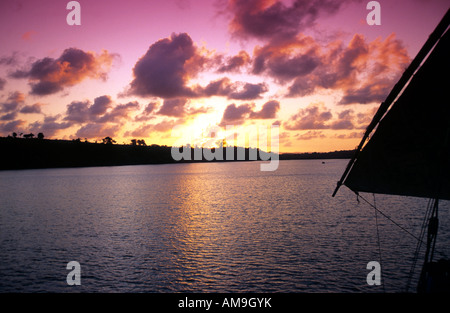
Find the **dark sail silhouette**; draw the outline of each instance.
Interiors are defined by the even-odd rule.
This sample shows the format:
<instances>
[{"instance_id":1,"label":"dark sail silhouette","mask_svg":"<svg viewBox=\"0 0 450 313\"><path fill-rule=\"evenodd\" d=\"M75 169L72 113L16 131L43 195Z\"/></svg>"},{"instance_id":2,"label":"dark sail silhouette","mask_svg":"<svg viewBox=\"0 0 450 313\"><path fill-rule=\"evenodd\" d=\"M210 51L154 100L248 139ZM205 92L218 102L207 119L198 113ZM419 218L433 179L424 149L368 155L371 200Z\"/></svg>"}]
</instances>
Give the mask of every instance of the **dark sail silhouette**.
<instances>
[{"instance_id":1,"label":"dark sail silhouette","mask_svg":"<svg viewBox=\"0 0 450 313\"><path fill-rule=\"evenodd\" d=\"M333 198L342 184L357 194L360 192L433 198L432 212L429 216L427 248L418 291L434 291L430 283L439 281L439 290L450 291L450 263L432 261L435 240L438 227L438 199L450 200L450 29L450 9L443 18L380 107L368 127L353 157L348 164L333 194ZM447 281L436 278L436 273L446 275Z\"/></svg>"},{"instance_id":2,"label":"dark sail silhouette","mask_svg":"<svg viewBox=\"0 0 450 313\"><path fill-rule=\"evenodd\" d=\"M342 183L355 192L367 192L446 199L450 201L450 33L447 29L450 21L449 10L429 39L377 112L353 158L350 162L333 195L334 196ZM361 149L375 127L377 127L375 132L365 146ZM433 46L432 52L421 66L420 64ZM385 114L391 104L397 98L390 110ZM412 76L418 66L420 66L416 73ZM405 83L410 80L406 87Z\"/></svg>"}]
</instances>

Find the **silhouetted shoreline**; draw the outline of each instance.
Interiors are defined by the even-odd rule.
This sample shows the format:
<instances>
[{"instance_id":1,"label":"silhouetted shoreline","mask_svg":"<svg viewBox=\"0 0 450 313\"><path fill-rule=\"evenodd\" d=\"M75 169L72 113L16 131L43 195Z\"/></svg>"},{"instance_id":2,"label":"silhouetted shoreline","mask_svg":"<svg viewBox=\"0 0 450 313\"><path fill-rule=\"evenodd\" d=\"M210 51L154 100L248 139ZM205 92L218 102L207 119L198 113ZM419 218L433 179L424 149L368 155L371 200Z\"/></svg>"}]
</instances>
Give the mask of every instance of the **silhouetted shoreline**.
<instances>
[{"instance_id":1,"label":"silhouetted shoreline","mask_svg":"<svg viewBox=\"0 0 450 313\"><path fill-rule=\"evenodd\" d=\"M280 160L285 160L308 159L349 159L353 156L354 152L354 150L339 150L341 151L325 152L302 153L284 153L280 154Z\"/></svg>"},{"instance_id":2,"label":"silhouetted shoreline","mask_svg":"<svg viewBox=\"0 0 450 313\"><path fill-rule=\"evenodd\" d=\"M195 149L191 147L191 160L174 161L171 154L171 147L155 145L133 145L83 142L79 140L55 140L31 138L0 137L0 145L1 157L0 170L34 169L45 168L59 168L82 167L133 165L158 164L205 162L212 162L205 159L199 160L194 160ZM340 159L351 158L353 150L322 153L287 153L278 155L280 160L304 159ZM234 160L227 159L224 148L223 160L213 160L217 162L252 161L257 156L256 160L267 159L267 153L254 148L242 148L234 147ZM238 149L246 156L244 160L236 158Z\"/></svg>"}]
</instances>

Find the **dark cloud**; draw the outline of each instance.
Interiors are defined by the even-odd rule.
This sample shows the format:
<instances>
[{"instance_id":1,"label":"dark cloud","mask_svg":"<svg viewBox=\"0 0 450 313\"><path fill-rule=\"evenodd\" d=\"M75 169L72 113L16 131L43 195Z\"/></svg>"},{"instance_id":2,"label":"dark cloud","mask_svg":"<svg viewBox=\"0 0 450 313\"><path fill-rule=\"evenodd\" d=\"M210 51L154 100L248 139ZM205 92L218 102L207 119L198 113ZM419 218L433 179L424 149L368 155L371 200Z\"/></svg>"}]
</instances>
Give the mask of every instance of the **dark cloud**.
<instances>
[{"instance_id":1,"label":"dark cloud","mask_svg":"<svg viewBox=\"0 0 450 313\"><path fill-rule=\"evenodd\" d=\"M357 89L350 89L346 90L342 98L339 102L339 104L364 104L383 101L386 97L391 89L391 86L385 86L384 88L380 88L380 86L374 85L366 85L361 88Z\"/></svg>"},{"instance_id":2,"label":"dark cloud","mask_svg":"<svg viewBox=\"0 0 450 313\"><path fill-rule=\"evenodd\" d=\"M318 44L313 41L311 37L299 36L294 39L286 41L271 42L261 48L255 49L252 73L257 75L262 74L266 74L274 78L280 83L284 83L296 78L301 78L311 73L319 66L323 64Z\"/></svg>"},{"instance_id":3,"label":"dark cloud","mask_svg":"<svg viewBox=\"0 0 450 313\"><path fill-rule=\"evenodd\" d=\"M358 73L362 69L357 66L365 63L369 54L369 47L365 40L363 36L356 34L352 39L349 44L347 48L342 51L339 56L337 63L335 67L335 71L339 76L344 78L349 77L353 74ZM358 60L363 61L358 64Z\"/></svg>"},{"instance_id":4,"label":"dark cloud","mask_svg":"<svg viewBox=\"0 0 450 313\"><path fill-rule=\"evenodd\" d=\"M158 112L158 114L163 115L174 117L182 117L186 115L186 107L185 107L188 102L188 99L182 98L177 98L175 99L165 99L163 103L163 104Z\"/></svg>"},{"instance_id":5,"label":"dark cloud","mask_svg":"<svg viewBox=\"0 0 450 313\"><path fill-rule=\"evenodd\" d=\"M41 108L42 104L38 103L36 103L32 105L26 105L21 108L20 113L29 114L38 113L42 113Z\"/></svg>"},{"instance_id":6,"label":"dark cloud","mask_svg":"<svg viewBox=\"0 0 450 313\"><path fill-rule=\"evenodd\" d=\"M315 48L309 51L314 51L316 59L320 59L320 65L311 74L306 77L297 77L289 89L289 96L302 96L310 94L318 88L331 89L346 89L359 83L359 75L367 73L368 69L367 63L370 58L369 49L369 45L361 35L356 34L345 48L342 43L334 42L330 43L325 47L324 52L320 53L320 46L314 41Z\"/></svg>"},{"instance_id":7,"label":"dark cloud","mask_svg":"<svg viewBox=\"0 0 450 313\"><path fill-rule=\"evenodd\" d=\"M90 114L95 115L100 115L105 114L107 110L111 107L112 101L110 96L106 95L102 96L101 96L94 99L94 104L89 108Z\"/></svg>"},{"instance_id":8,"label":"dark cloud","mask_svg":"<svg viewBox=\"0 0 450 313\"><path fill-rule=\"evenodd\" d=\"M91 52L85 52L76 48L67 48L58 59L55 59L47 57L33 62L29 70L18 70L9 75L14 78L29 78L31 89L31 93L39 96L52 94L62 90L66 87L72 86L82 81L87 78L106 80L108 71L114 59L118 55L110 54L104 50L99 56Z\"/></svg>"},{"instance_id":9,"label":"dark cloud","mask_svg":"<svg viewBox=\"0 0 450 313\"><path fill-rule=\"evenodd\" d=\"M354 129L355 127L353 123L354 117L353 110L349 109L343 111L338 114L338 119L334 121L330 124L330 128L335 130L348 129Z\"/></svg>"},{"instance_id":10,"label":"dark cloud","mask_svg":"<svg viewBox=\"0 0 450 313\"><path fill-rule=\"evenodd\" d=\"M135 112L140 109L140 104L136 101L132 101L134 102L129 102L125 104L120 104L115 106L109 111L103 115L95 119L94 120L99 123L118 123L122 120L126 120L131 118L130 117L131 113Z\"/></svg>"},{"instance_id":11,"label":"dark cloud","mask_svg":"<svg viewBox=\"0 0 450 313\"><path fill-rule=\"evenodd\" d=\"M293 97L306 96L322 90L330 89L342 92L343 96L338 104L365 104L382 101L395 83L410 61L407 51L402 42L391 35L384 40L379 39L369 42L361 35L355 34L346 46L338 39L324 44L315 40L311 36L299 35L282 40L270 41L261 47L255 48L252 67L252 74L259 75L266 75L272 78L279 84L287 86L286 97Z\"/></svg>"},{"instance_id":12,"label":"dark cloud","mask_svg":"<svg viewBox=\"0 0 450 313\"><path fill-rule=\"evenodd\" d=\"M93 105L90 101L74 101L67 105L66 113L64 119L64 120L81 124L89 122L101 123L116 122L122 119L129 118L131 113L137 111L140 107L136 101L123 104L119 104L113 107L111 97L106 95L95 98Z\"/></svg>"},{"instance_id":13,"label":"dark cloud","mask_svg":"<svg viewBox=\"0 0 450 313\"><path fill-rule=\"evenodd\" d=\"M72 123L68 122L57 122L60 118L59 114L56 116L46 116L42 122L41 121L37 121L31 124L30 125L30 129L33 133L37 133L42 132L47 138L50 137L54 136L61 130L67 129L68 128L72 126Z\"/></svg>"},{"instance_id":14,"label":"dark cloud","mask_svg":"<svg viewBox=\"0 0 450 313\"><path fill-rule=\"evenodd\" d=\"M362 80L356 75L347 80L343 80L340 87L345 92L339 104L365 104L383 101L408 65L410 61L407 51L403 43L392 34L383 41L379 39L369 43L362 43L362 38L356 35L352 41L355 54L352 58L353 60L353 66L349 71L362 74L364 78ZM341 64L345 64L344 60Z\"/></svg>"},{"instance_id":15,"label":"dark cloud","mask_svg":"<svg viewBox=\"0 0 450 313\"><path fill-rule=\"evenodd\" d=\"M325 86L321 83L330 78L324 78L325 74L331 76L328 72L332 71L333 75L336 71L332 62L336 62L336 47L332 45L331 46L323 47L311 37L303 35L299 35L294 37L283 40L271 41L261 47L255 48L253 61L252 74L259 75L263 74L273 78L277 83L289 86L288 96L303 96L313 93L317 87L327 88L334 87L335 83ZM337 77L332 77L336 81Z\"/></svg>"},{"instance_id":16,"label":"dark cloud","mask_svg":"<svg viewBox=\"0 0 450 313\"><path fill-rule=\"evenodd\" d=\"M283 123L284 128L288 130L302 130L325 129L329 128L328 122L332 119L332 115L331 111L327 109L324 105L318 104L314 104L309 106L304 109L300 109L297 113L291 116L288 121Z\"/></svg>"},{"instance_id":17,"label":"dark cloud","mask_svg":"<svg viewBox=\"0 0 450 313\"><path fill-rule=\"evenodd\" d=\"M5 114L0 117L0 120L4 121L8 121L15 120L15 119L17 116L17 112L13 112Z\"/></svg>"},{"instance_id":18,"label":"dark cloud","mask_svg":"<svg viewBox=\"0 0 450 313\"><path fill-rule=\"evenodd\" d=\"M280 110L280 105L278 101L272 100L265 103L260 111L255 111L255 104L244 104L237 106L234 103L227 106L225 110L221 121L219 126L234 125L239 125L243 124L246 120L251 119L271 119L276 118L276 113Z\"/></svg>"},{"instance_id":19,"label":"dark cloud","mask_svg":"<svg viewBox=\"0 0 450 313\"><path fill-rule=\"evenodd\" d=\"M249 117L252 119L271 119L276 118L276 115L280 108L280 104L277 100L272 100L265 103L260 111L252 112L251 112Z\"/></svg>"},{"instance_id":20,"label":"dark cloud","mask_svg":"<svg viewBox=\"0 0 450 313\"><path fill-rule=\"evenodd\" d=\"M240 85L242 84L236 84L240 87L238 87L236 91L230 93L228 96L229 99L240 100L251 100L260 98L262 93L264 93L268 91L268 87L266 83L260 83L256 84L248 83L243 83L241 87Z\"/></svg>"},{"instance_id":21,"label":"dark cloud","mask_svg":"<svg viewBox=\"0 0 450 313\"><path fill-rule=\"evenodd\" d=\"M361 113L355 114L353 109L344 110L333 115L330 110L326 108L323 104L319 103L320 104L311 104L307 107L299 110L296 114L292 115L283 125L286 130L320 130L324 129L341 130L364 129L370 121L374 113L374 108Z\"/></svg>"},{"instance_id":22,"label":"dark cloud","mask_svg":"<svg viewBox=\"0 0 450 313\"><path fill-rule=\"evenodd\" d=\"M344 119L342 120L334 121L334 122L330 124L330 128L334 130L349 129L354 129L355 127L352 122L351 120Z\"/></svg>"},{"instance_id":23,"label":"dark cloud","mask_svg":"<svg viewBox=\"0 0 450 313\"><path fill-rule=\"evenodd\" d=\"M195 92L188 87L187 83L190 77L194 76L203 66L202 58L199 56L199 52L188 34L183 33L181 34L174 34L169 38L162 39L151 45L145 55L138 60L133 69L134 78L130 85L128 94L145 97L150 96L155 96L163 98L192 97L196 96Z\"/></svg>"},{"instance_id":24,"label":"dark cloud","mask_svg":"<svg viewBox=\"0 0 450 313\"><path fill-rule=\"evenodd\" d=\"M281 1L239 0L229 0L226 10L233 15L230 24L230 30L236 36L243 38L256 38L263 39L279 37L290 37L294 36L306 28L312 26L319 16L328 15L336 13L343 4L349 1L317 0L308 1L300 0L294 0L290 6L286 5Z\"/></svg>"},{"instance_id":25,"label":"dark cloud","mask_svg":"<svg viewBox=\"0 0 450 313\"><path fill-rule=\"evenodd\" d=\"M161 115L180 118L183 117L191 117L200 114L206 113L210 111L210 108L200 107L197 108L190 105L191 103L189 99L183 98L177 98L173 99L165 99L161 107L156 114Z\"/></svg>"},{"instance_id":26,"label":"dark cloud","mask_svg":"<svg viewBox=\"0 0 450 313\"><path fill-rule=\"evenodd\" d=\"M15 111L19 108L19 106L23 104L25 100L25 96L23 93L16 91L17 92L10 93L6 101L7 102L0 103L0 112L4 112L6 113L10 112Z\"/></svg>"},{"instance_id":27,"label":"dark cloud","mask_svg":"<svg viewBox=\"0 0 450 313\"><path fill-rule=\"evenodd\" d=\"M35 128L49 129L51 134L54 134L57 130L74 126L78 126L75 137L96 139L107 136L116 136L123 127L127 121L140 122L147 121L162 115L164 116L177 117L179 121L196 115L209 112L211 108L199 107L195 107L191 106L191 100L185 98L165 99L162 105L155 101L149 102L143 109L137 101L133 101L122 104L114 104L110 97L106 95L98 97L92 102L88 100L82 101L74 101L67 105L66 113L60 117L60 120L47 121L36 123ZM145 132L152 131L165 132L169 126L174 125L171 121L165 120L156 124L141 124L134 132L128 131L124 134L127 136L136 136Z\"/></svg>"},{"instance_id":28,"label":"dark cloud","mask_svg":"<svg viewBox=\"0 0 450 313\"><path fill-rule=\"evenodd\" d=\"M1 78L0 79L0 91L3 90L6 83L6 80Z\"/></svg>"},{"instance_id":29,"label":"dark cloud","mask_svg":"<svg viewBox=\"0 0 450 313\"><path fill-rule=\"evenodd\" d=\"M223 96L233 100L252 100L260 98L262 94L268 91L268 85L265 83L260 83L256 84L243 82L232 82L229 78L225 77L211 82L205 87L198 90L198 94L202 94L204 96Z\"/></svg>"},{"instance_id":30,"label":"dark cloud","mask_svg":"<svg viewBox=\"0 0 450 313\"><path fill-rule=\"evenodd\" d=\"M272 76L277 77L280 81L284 81L289 80L295 78L302 77L311 73L317 66L321 64L320 60L312 54L311 55L305 54L301 54L292 57L288 57L284 56L280 57L275 57L267 66L269 71Z\"/></svg>"},{"instance_id":31,"label":"dark cloud","mask_svg":"<svg viewBox=\"0 0 450 313\"><path fill-rule=\"evenodd\" d=\"M17 92L10 93L6 101L0 104L0 112L5 113L0 118L0 120L9 121L15 120L18 114L21 113L27 114L28 113L41 113L41 104L37 103L32 105L24 105L25 101L25 96L23 93L16 91Z\"/></svg>"},{"instance_id":32,"label":"dark cloud","mask_svg":"<svg viewBox=\"0 0 450 313\"><path fill-rule=\"evenodd\" d=\"M220 66L217 71L217 72L221 73L230 72L240 72L241 69L251 63L251 58L248 53L242 50L237 55L230 57L226 58L226 59L221 61L222 64Z\"/></svg>"},{"instance_id":33,"label":"dark cloud","mask_svg":"<svg viewBox=\"0 0 450 313\"><path fill-rule=\"evenodd\" d=\"M23 120L13 120L13 121L5 123L0 123L0 131L5 134L5 135L10 133L11 132L17 132L17 133L26 131L25 130L25 128L26 122Z\"/></svg>"},{"instance_id":34,"label":"dark cloud","mask_svg":"<svg viewBox=\"0 0 450 313\"><path fill-rule=\"evenodd\" d=\"M19 55L17 51L8 56L4 56L0 57L0 65L7 66L17 66L19 62Z\"/></svg>"},{"instance_id":35,"label":"dark cloud","mask_svg":"<svg viewBox=\"0 0 450 313\"><path fill-rule=\"evenodd\" d=\"M151 114L154 113L159 106L159 103L154 101L152 101L147 104L144 109L140 114L135 117L135 121L146 121L151 119L155 117L155 116Z\"/></svg>"},{"instance_id":36,"label":"dark cloud","mask_svg":"<svg viewBox=\"0 0 450 313\"><path fill-rule=\"evenodd\" d=\"M144 115L150 115L153 111L154 113L155 109L159 106L159 103L157 102L149 102L146 106L143 112Z\"/></svg>"},{"instance_id":37,"label":"dark cloud","mask_svg":"<svg viewBox=\"0 0 450 313\"><path fill-rule=\"evenodd\" d=\"M254 107L254 105L248 104L244 104L237 106L233 103L233 104L228 105L225 110L221 121L219 125L219 126L234 125L239 125L243 124L248 116L252 111Z\"/></svg>"},{"instance_id":38,"label":"dark cloud","mask_svg":"<svg viewBox=\"0 0 450 313\"><path fill-rule=\"evenodd\" d=\"M249 64L251 58L244 50L235 56L224 59L216 55L203 55L202 51L197 48L188 34L174 34L169 38L162 39L151 45L145 55L138 60L133 70L134 78L124 95L135 95L143 97L159 97L167 100L176 99L172 102L168 101L161 109L163 114L170 116L182 116L182 109L177 113L171 110L164 113L172 107L179 108L181 99L216 96L224 96L230 99L239 100L248 100L260 98L262 93L267 92L268 86L264 83L232 82L226 77L211 82L205 87L197 85L188 86L190 79L195 78L199 72L218 66L217 71L222 73L227 72L237 72L241 67Z\"/></svg>"},{"instance_id":39,"label":"dark cloud","mask_svg":"<svg viewBox=\"0 0 450 313\"><path fill-rule=\"evenodd\" d=\"M36 122L31 125L34 130L41 132L49 136L55 135L58 131L75 126L79 127L75 134L76 137L83 138L101 138L107 136L116 136L126 121L132 119L132 114L140 110L140 104L136 101L120 104L114 104L110 96L105 95L95 98L93 102L88 100L82 101L74 101L67 105L65 114L61 116L46 116L43 122Z\"/></svg>"},{"instance_id":40,"label":"dark cloud","mask_svg":"<svg viewBox=\"0 0 450 313\"><path fill-rule=\"evenodd\" d=\"M206 96L227 96L233 92L234 91L234 87L232 83L229 78L225 77L211 82L205 87L203 89L201 92L202 93Z\"/></svg>"},{"instance_id":41,"label":"dark cloud","mask_svg":"<svg viewBox=\"0 0 450 313\"><path fill-rule=\"evenodd\" d=\"M305 96L310 95L316 90L317 85L312 79L298 78L299 79L295 79L293 83L288 87L289 91L287 95L289 97L301 97Z\"/></svg>"},{"instance_id":42,"label":"dark cloud","mask_svg":"<svg viewBox=\"0 0 450 313\"><path fill-rule=\"evenodd\" d=\"M42 95L40 96L56 93L62 90L63 90L63 86L60 83L56 82L45 81L41 81L37 83L32 83L30 84L32 89L31 94L38 95Z\"/></svg>"},{"instance_id":43,"label":"dark cloud","mask_svg":"<svg viewBox=\"0 0 450 313\"><path fill-rule=\"evenodd\" d=\"M254 51L251 73L255 75L265 75L271 77L279 84L288 86L288 96L292 97L308 95L315 91L316 87L320 87L320 73L324 72L330 66L328 56L324 51L328 51L330 47L323 47L310 36L300 35L283 39L270 41L261 47L257 47Z\"/></svg>"},{"instance_id":44,"label":"dark cloud","mask_svg":"<svg viewBox=\"0 0 450 313\"><path fill-rule=\"evenodd\" d=\"M378 109L378 107L374 107L364 112L358 113L356 116L356 123L360 125L359 128L364 129L366 128L373 118L376 113L376 112Z\"/></svg>"},{"instance_id":45,"label":"dark cloud","mask_svg":"<svg viewBox=\"0 0 450 313\"><path fill-rule=\"evenodd\" d=\"M89 122L88 121L92 119L89 112L90 102L86 100L87 101L74 101L67 105L66 114L66 115L63 120L79 123Z\"/></svg>"}]
</instances>

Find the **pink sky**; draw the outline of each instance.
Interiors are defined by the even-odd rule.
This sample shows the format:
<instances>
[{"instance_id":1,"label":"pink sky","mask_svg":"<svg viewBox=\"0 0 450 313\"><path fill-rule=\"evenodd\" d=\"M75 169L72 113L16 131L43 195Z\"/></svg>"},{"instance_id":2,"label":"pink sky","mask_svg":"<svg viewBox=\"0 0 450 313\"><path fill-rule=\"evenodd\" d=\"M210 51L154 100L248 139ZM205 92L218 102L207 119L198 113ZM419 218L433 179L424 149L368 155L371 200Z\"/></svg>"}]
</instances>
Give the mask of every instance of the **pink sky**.
<instances>
[{"instance_id":1,"label":"pink sky","mask_svg":"<svg viewBox=\"0 0 450 313\"><path fill-rule=\"evenodd\" d=\"M213 127L224 130L226 125L235 125L240 133L254 129L260 125L280 124L280 152L330 151L355 148L376 109L448 9L449 0L419 0L381 1L381 26L369 26L366 22L368 1L320 1L232 0L211 1L189 0L151 1L81 0L81 25L69 26L66 22L68 0L2 0L0 4L1 41L0 50L0 135L5 136L14 132L43 132L47 138L86 138L93 141L109 135L121 143L140 137L148 143L170 144L179 139L170 134L174 126L181 126L183 136L197 143L206 141L203 134Z\"/></svg>"}]
</instances>

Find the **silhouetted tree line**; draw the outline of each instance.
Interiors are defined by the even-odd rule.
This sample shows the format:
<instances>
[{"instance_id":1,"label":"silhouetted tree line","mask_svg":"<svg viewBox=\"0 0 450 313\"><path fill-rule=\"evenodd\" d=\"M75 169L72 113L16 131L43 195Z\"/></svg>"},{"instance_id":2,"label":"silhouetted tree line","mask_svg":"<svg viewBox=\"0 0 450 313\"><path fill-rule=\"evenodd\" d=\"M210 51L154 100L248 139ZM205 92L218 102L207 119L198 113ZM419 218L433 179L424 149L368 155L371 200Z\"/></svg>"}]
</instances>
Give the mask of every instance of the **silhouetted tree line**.
<instances>
[{"instance_id":1,"label":"silhouetted tree line","mask_svg":"<svg viewBox=\"0 0 450 313\"><path fill-rule=\"evenodd\" d=\"M80 138L72 140L56 140L44 139L44 133L39 133L35 138L34 134L13 133L7 137L0 137L0 160L0 170L42 168L67 167L107 166L126 165L152 164L198 162L212 161L205 156L205 151L200 148L187 146L183 148L189 149L190 158L184 158L176 162L172 156L172 148L166 145L161 146L154 144L148 146L143 139L132 139L130 144L119 144L109 136L102 139L101 143L92 143L85 139L82 143ZM268 160L269 153L253 148L232 147L232 153L224 147L222 151L222 160L220 160L220 152L216 148L208 149L209 156L214 155L213 161L217 162L263 160ZM295 159L315 159L350 158L354 151L336 151L331 153L289 154L280 154L278 158L282 160Z\"/></svg>"},{"instance_id":2,"label":"silhouetted tree line","mask_svg":"<svg viewBox=\"0 0 450 313\"><path fill-rule=\"evenodd\" d=\"M48 168L61 167L113 166L118 165L154 164L169 163L174 162L171 156L171 148L167 146L160 146L154 145L148 146L138 145L134 146L130 144L126 145L116 144L116 141L110 137L106 137L98 143L88 142L86 139L83 143L80 138L72 140L50 140L43 137L25 136L21 135L0 137L0 149L3 153L0 154L0 170L15 169Z\"/></svg>"},{"instance_id":3,"label":"silhouetted tree line","mask_svg":"<svg viewBox=\"0 0 450 313\"><path fill-rule=\"evenodd\" d=\"M22 137L27 139L31 139L35 137L36 136L32 133L26 134L21 133L17 134L18 133L14 132L10 135L8 135L8 138L18 138ZM44 139L44 135L41 131L37 136L37 139Z\"/></svg>"},{"instance_id":4,"label":"silhouetted tree line","mask_svg":"<svg viewBox=\"0 0 450 313\"><path fill-rule=\"evenodd\" d=\"M147 146L145 142L145 140L141 139L143 140L132 139L131 141L131 145L136 146L136 145L143 146Z\"/></svg>"}]
</instances>

